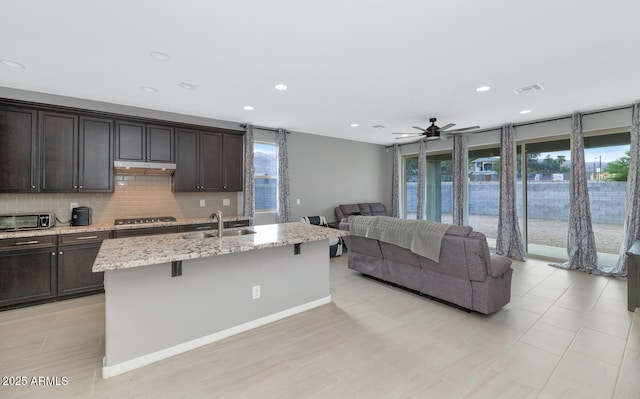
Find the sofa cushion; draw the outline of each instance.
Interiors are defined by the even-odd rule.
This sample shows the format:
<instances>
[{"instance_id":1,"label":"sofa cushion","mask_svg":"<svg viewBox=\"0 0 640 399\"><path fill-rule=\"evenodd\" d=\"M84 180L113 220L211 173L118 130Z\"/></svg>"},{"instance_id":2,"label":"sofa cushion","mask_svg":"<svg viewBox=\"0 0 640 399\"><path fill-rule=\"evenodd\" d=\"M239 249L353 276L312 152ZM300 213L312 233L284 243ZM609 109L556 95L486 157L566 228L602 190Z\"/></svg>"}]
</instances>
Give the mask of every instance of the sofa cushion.
<instances>
[{"instance_id":1,"label":"sofa cushion","mask_svg":"<svg viewBox=\"0 0 640 399\"><path fill-rule=\"evenodd\" d=\"M345 204L339 206L345 218L346 217L347 217L354 214L355 213L361 213L360 209L357 204Z\"/></svg>"},{"instance_id":2,"label":"sofa cushion","mask_svg":"<svg viewBox=\"0 0 640 399\"><path fill-rule=\"evenodd\" d=\"M360 211L360 214L364 216L369 216L371 215L371 211L368 203L359 203L357 205Z\"/></svg>"},{"instance_id":3,"label":"sofa cushion","mask_svg":"<svg viewBox=\"0 0 640 399\"><path fill-rule=\"evenodd\" d=\"M371 215L376 216L386 216L386 210L384 204L380 203L370 203L369 206L371 214Z\"/></svg>"}]
</instances>

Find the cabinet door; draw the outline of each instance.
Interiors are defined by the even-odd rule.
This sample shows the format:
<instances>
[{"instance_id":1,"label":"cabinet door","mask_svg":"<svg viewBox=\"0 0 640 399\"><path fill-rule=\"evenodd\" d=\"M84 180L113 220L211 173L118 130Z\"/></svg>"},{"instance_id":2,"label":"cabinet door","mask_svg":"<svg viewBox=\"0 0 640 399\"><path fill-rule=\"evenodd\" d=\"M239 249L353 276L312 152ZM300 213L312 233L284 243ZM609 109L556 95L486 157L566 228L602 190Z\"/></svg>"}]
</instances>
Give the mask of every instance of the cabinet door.
<instances>
[{"instance_id":1,"label":"cabinet door","mask_svg":"<svg viewBox=\"0 0 640 399\"><path fill-rule=\"evenodd\" d=\"M40 187L40 192L70 192L77 191L77 159L78 149L77 145L78 131L78 116L74 115L49 112L40 112L39 119L40 143L40 174L41 178Z\"/></svg>"},{"instance_id":2,"label":"cabinet door","mask_svg":"<svg viewBox=\"0 0 640 399\"><path fill-rule=\"evenodd\" d=\"M101 243L92 243L94 244L73 245L63 246L59 247L58 258L58 296L70 295L79 293L96 292L103 290L104 273L92 273L92 267L94 262L100 248Z\"/></svg>"},{"instance_id":3,"label":"cabinet door","mask_svg":"<svg viewBox=\"0 0 640 399\"><path fill-rule=\"evenodd\" d=\"M37 172L37 145L36 134L37 130L36 111L25 109L1 106L0 113L0 192L36 192Z\"/></svg>"},{"instance_id":4,"label":"cabinet door","mask_svg":"<svg viewBox=\"0 0 640 399\"><path fill-rule=\"evenodd\" d=\"M145 161L145 149L146 145L145 138L145 125L140 123L131 122L117 121L116 124L116 159L124 161Z\"/></svg>"},{"instance_id":5,"label":"cabinet door","mask_svg":"<svg viewBox=\"0 0 640 399\"><path fill-rule=\"evenodd\" d=\"M104 119L85 117L80 117L79 142L79 170L78 189L82 192L114 192L113 166L113 121Z\"/></svg>"},{"instance_id":6,"label":"cabinet door","mask_svg":"<svg viewBox=\"0 0 640 399\"><path fill-rule=\"evenodd\" d=\"M222 191L222 158L221 154L222 150L222 133L200 132L200 173L201 191Z\"/></svg>"},{"instance_id":7,"label":"cabinet door","mask_svg":"<svg viewBox=\"0 0 640 399\"><path fill-rule=\"evenodd\" d=\"M199 132L195 130L176 129L176 170L173 179L173 191L179 192L199 191L200 187L199 174L198 144L199 136Z\"/></svg>"},{"instance_id":8,"label":"cabinet door","mask_svg":"<svg viewBox=\"0 0 640 399\"><path fill-rule=\"evenodd\" d=\"M224 191L243 191L243 182L244 164L243 160L244 150L244 137L241 135L225 134L223 140L223 157L224 161L223 170L223 187Z\"/></svg>"},{"instance_id":9,"label":"cabinet door","mask_svg":"<svg viewBox=\"0 0 640 399\"><path fill-rule=\"evenodd\" d=\"M56 264L56 247L0 252L0 307L25 303L32 301L41 300L56 297L56 278L55 274Z\"/></svg>"},{"instance_id":10,"label":"cabinet door","mask_svg":"<svg viewBox=\"0 0 640 399\"><path fill-rule=\"evenodd\" d=\"M163 162L172 163L174 160L173 152L174 134L174 129L170 127L162 126L147 125L146 129L147 133L147 137L146 160L152 162Z\"/></svg>"}]
</instances>

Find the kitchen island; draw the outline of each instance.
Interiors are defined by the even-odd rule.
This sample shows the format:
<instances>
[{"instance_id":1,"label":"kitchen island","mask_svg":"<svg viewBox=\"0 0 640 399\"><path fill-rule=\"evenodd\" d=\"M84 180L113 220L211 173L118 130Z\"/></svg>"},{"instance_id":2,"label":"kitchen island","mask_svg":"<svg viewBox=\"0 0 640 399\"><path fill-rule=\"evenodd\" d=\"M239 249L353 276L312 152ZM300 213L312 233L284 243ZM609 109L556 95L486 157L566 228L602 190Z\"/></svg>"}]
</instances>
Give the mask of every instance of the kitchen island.
<instances>
[{"instance_id":1,"label":"kitchen island","mask_svg":"<svg viewBox=\"0 0 640 399\"><path fill-rule=\"evenodd\" d=\"M329 238L347 235L345 231L298 223L288 223L227 230L238 234L219 238L210 236L216 232L183 233L104 240L93 267L93 272L104 272L105 298L105 355L103 367L103 378L108 378L227 337L331 302L329 283Z\"/></svg>"}]
</instances>

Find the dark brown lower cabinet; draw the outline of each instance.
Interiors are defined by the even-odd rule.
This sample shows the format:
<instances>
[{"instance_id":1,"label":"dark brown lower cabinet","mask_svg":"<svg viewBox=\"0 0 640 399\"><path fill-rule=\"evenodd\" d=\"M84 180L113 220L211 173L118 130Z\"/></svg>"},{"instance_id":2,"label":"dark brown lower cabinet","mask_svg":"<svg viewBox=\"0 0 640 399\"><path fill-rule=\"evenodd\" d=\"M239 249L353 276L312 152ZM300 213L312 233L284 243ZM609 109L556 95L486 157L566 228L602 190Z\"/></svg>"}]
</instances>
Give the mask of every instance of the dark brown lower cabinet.
<instances>
[{"instance_id":1,"label":"dark brown lower cabinet","mask_svg":"<svg viewBox=\"0 0 640 399\"><path fill-rule=\"evenodd\" d=\"M21 304L41 301L56 298L56 267L57 257L56 236L30 238L0 240L0 309L14 307Z\"/></svg>"},{"instance_id":2,"label":"dark brown lower cabinet","mask_svg":"<svg viewBox=\"0 0 640 399\"><path fill-rule=\"evenodd\" d=\"M114 238L132 237L139 236L176 233L180 231L178 226L166 226L164 227L156 227L140 228L130 229L114 230Z\"/></svg>"},{"instance_id":3,"label":"dark brown lower cabinet","mask_svg":"<svg viewBox=\"0 0 640 399\"><path fill-rule=\"evenodd\" d=\"M102 241L109 238L111 232L98 232L94 233L84 233L61 235L58 250L58 296L65 296L77 294L86 294L103 292L104 288L103 284L104 276L103 272L96 273L92 272L92 267L101 245Z\"/></svg>"}]
</instances>

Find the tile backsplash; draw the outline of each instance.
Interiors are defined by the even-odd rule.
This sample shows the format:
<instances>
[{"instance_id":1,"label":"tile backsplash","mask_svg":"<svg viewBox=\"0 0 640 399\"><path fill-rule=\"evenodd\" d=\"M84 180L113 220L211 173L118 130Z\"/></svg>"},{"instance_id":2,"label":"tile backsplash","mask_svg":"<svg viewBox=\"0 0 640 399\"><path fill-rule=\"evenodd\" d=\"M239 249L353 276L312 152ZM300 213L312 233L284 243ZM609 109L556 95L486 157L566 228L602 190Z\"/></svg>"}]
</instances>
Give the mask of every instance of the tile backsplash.
<instances>
[{"instance_id":1,"label":"tile backsplash","mask_svg":"<svg viewBox=\"0 0 640 399\"><path fill-rule=\"evenodd\" d=\"M171 189L171 176L116 176L114 193L52 193L0 194L0 214L48 211L54 211L58 219L63 222L68 222L71 218L70 203L74 202L81 206L88 206L92 208L92 223L113 223L114 219L123 218L166 216L173 216L177 218L206 217L220 208L225 215L238 215L240 207L238 205L242 199L242 193L229 192L221 193L214 192L191 193L173 193ZM205 207L200 207L200 200L205 200ZM224 205L224 199L229 199L229 205Z\"/></svg>"}]
</instances>

